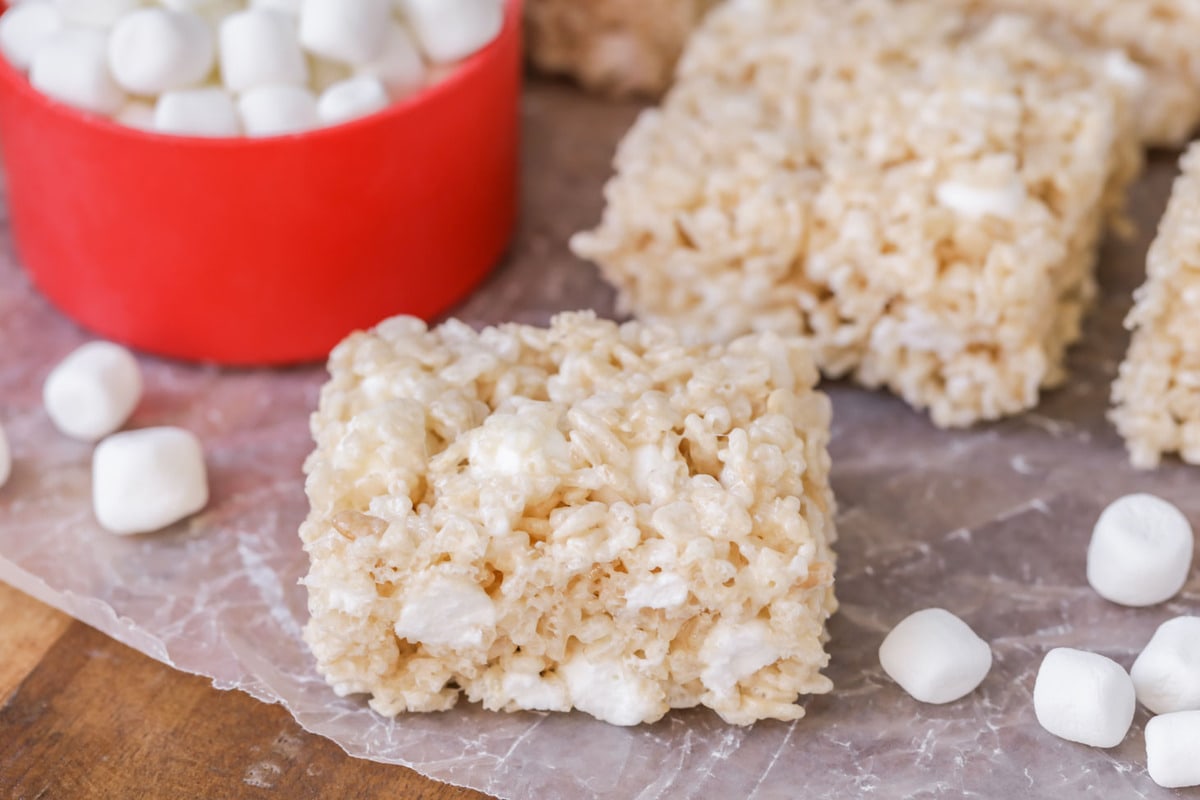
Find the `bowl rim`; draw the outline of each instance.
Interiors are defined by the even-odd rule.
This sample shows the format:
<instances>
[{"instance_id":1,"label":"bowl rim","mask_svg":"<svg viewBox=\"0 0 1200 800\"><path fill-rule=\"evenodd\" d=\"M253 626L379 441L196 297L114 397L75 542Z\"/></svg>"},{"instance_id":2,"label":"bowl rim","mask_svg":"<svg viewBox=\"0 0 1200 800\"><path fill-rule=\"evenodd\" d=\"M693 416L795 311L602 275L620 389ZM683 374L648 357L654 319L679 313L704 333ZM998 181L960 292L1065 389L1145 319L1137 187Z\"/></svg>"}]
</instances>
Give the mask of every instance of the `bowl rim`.
<instances>
[{"instance_id":1,"label":"bowl rim","mask_svg":"<svg viewBox=\"0 0 1200 800\"><path fill-rule=\"evenodd\" d=\"M52 98L33 87L26 75L0 56L0 91L13 91L62 118L91 128L95 131L134 142L211 151L278 147L282 144L306 143L339 136L375 125L379 125L408 116L419 116L422 108L452 93L479 73L497 66L497 53L508 36L520 36L521 16L523 0L502 0L505 7L505 16L500 33L485 47L453 65L449 74L381 110L360 118L330 126L321 127L302 132L256 137L242 135L230 137L205 137L161 133L121 124L104 115L80 109ZM5 0L0 0L0 15L10 10L11 4Z\"/></svg>"}]
</instances>

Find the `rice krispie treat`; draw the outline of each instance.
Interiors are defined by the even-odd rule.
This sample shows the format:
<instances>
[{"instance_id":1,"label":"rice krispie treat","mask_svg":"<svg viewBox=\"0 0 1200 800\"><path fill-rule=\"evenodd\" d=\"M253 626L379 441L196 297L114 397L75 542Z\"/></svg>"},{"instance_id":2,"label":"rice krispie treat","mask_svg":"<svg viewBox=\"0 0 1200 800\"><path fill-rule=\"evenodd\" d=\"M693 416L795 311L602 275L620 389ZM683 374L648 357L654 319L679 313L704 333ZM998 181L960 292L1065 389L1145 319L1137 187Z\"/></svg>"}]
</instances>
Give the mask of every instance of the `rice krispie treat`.
<instances>
[{"instance_id":1,"label":"rice krispie treat","mask_svg":"<svg viewBox=\"0 0 1200 800\"><path fill-rule=\"evenodd\" d=\"M1200 4L1192 0L963 0L973 7L1012 10L1066 22L1087 42L1095 47L1120 49L1107 58L1105 67L1112 77L1145 91L1136 113L1142 137L1148 144L1175 146L1185 143L1200 122L1200 49L1195 45L1200 36Z\"/></svg>"},{"instance_id":2,"label":"rice krispie treat","mask_svg":"<svg viewBox=\"0 0 1200 800\"><path fill-rule=\"evenodd\" d=\"M1166 213L1160 223L1158 234L1148 253L1146 282L1135 293L1135 305L1125 322L1134 334L1113 389L1114 408L1110 416L1127 444L1133 464L1141 469L1157 467L1163 453L1177 453L1187 462L1200 465L1200 269L1200 144L1193 144L1182 158L1182 174L1177 178Z\"/></svg>"},{"instance_id":3,"label":"rice krispie treat","mask_svg":"<svg viewBox=\"0 0 1200 800\"><path fill-rule=\"evenodd\" d=\"M687 347L666 329L597 320L590 312L559 315L547 330L510 324L478 333L456 321L431 330L413 318L395 318L338 346L312 427L318 447L306 464L311 512L300 532L310 559L308 640L321 671L339 694L370 693L370 705L381 714L449 709L461 695L492 710L582 710L609 723L626 725L657 720L671 708L707 705L732 724L802 717L797 695L828 692L825 621L834 610L833 500L827 479L830 402L813 388L818 376L806 343L768 333L741 338L726 346Z\"/></svg>"},{"instance_id":4,"label":"rice krispie treat","mask_svg":"<svg viewBox=\"0 0 1200 800\"><path fill-rule=\"evenodd\" d=\"M928 408L936 425L957 427L1035 406L1040 389L1061 381L1064 349L1079 335L1080 321L1094 294L1093 267L1106 213L1114 210L1141 162L1125 89L1095 77L1096 63L1041 33L1038 24L1023 16L975 17L954 3L820 0L735 0L709 14L682 60L677 84L659 109L645 112L620 146L601 225L573 239L575 253L595 261L620 293L621 307L651 321L672 323L690 340L721 341L754 330L810 337L821 369L831 376L851 375L869 387L886 386L917 407Z\"/></svg>"},{"instance_id":5,"label":"rice krispie treat","mask_svg":"<svg viewBox=\"0 0 1200 800\"><path fill-rule=\"evenodd\" d=\"M544 71L569 75L589 88L615 95L636 94L660 95L670 84L675 64L688 37L704 14L718 0L528 0L526 7L526 26L529 54L534 63Z\"/></svg>"}]
</instances>

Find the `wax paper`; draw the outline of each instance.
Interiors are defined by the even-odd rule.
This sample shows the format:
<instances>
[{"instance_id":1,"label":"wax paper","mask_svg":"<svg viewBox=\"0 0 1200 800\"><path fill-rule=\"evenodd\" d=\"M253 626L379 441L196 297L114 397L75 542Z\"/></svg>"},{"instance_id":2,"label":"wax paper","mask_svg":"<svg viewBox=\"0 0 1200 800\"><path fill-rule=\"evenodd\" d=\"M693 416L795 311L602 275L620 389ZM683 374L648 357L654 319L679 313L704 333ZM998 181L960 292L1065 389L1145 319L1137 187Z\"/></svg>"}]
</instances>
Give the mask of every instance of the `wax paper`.
<instances>
[{"instance_id":1,"label":"wax paper","mask_svg":"<svg viewBox=\"0 0 1200 800\"><path fill-rule=\"evenodd\" d=\"M382 719L357 698L339 699L322 682L301 640L307 601L299 580L308 566L295 532L306 511L300 464L311 447L306 423L325 373L320 367L231 371L144 358L147 394L130 425L174 424L192 429L205 443L213 500L202 514L159 534L124 539L101 532L90 513L90 447L56 435L40 406L40 383L57 360L90 337L52 310L23 275L6 225L0 226L0 418L8 430L16 462L12 480L0 492L0 578L178 669L211 677L214 685L285 705L304 728L334 740L352 755L410 766L424 774L508 798L633 798L1054 797L1170 797L1146 776L1142 710L1124 744L1105 752L1052 738L1036 723L1030 698L1037 668L1046 650L1064 645L1100 651L1128 667L1160 621L1200 610L1200 576L1194 574L1183 593L1166 605L1138 610L1117 607L1096 597L1084 580L1085 551L1093 522L1105 504L1123 493L1146 489L1167 497L1200 523L1200 470L1170 462L1156 473L1134 473L1105 417L1108 388L1128 338L1121 325L1174 170L1174 155L1155 157L1130 202L1143 231L1135 241L1107 246L1102 261L1103 298L1071 360L1072 380L1033 413L968 431L942 432L892 397L840 385L828 386L835 406L833 479L840 506L837 589L842 605L831 626L833 694L807 700L804 720L736 729L703 709L672 713L658 724L629 729L608 726L583 715L493 714L464 703L450 713ZM613 148L638 108L589 99L557 84L534 83L525 95L525 217L515 246L491 280L455 313L477 325L507 320L544 323L555 310L590 307L611 315L612 295L592 270L567 254L566 237L596 221ZM876 650L888 629L911 611L930 606L951 608L992 644L996 664L979 690L953 705L921 705L907 697L880 671Z\"/></svg>"}]
</instances>

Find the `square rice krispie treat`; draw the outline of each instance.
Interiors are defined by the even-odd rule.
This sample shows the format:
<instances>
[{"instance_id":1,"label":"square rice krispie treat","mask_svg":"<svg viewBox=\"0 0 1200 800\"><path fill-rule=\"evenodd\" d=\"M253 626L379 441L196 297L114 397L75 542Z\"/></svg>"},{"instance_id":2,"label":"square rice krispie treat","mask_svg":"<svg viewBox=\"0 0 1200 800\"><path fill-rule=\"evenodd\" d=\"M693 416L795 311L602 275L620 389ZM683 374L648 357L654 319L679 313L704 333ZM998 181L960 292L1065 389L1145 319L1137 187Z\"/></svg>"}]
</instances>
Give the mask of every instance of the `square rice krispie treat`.
<instances>
[{"instance_id":1,"label":"square rice krispie treat","mask_svg":"<svg viewBox=\"0 0 1200 800\"><path fill-rule=\"evenodd\" d=\"M306 464L311 512L300 533L310 558L308 640L321 671L339 694L369 693L371 706L382 714L449 709L463 694L490 710L578 710L624 726L657 720L671 708L707 705L732 724L802 717L798 695L828 692L825 621L834 610L833 500L827 478L830 404L814 387L818 374L805 342L761 333L722 346L686 347L667 329L597 320L590 312L559 315L547 330L510 324L478 333L458 321L430 330L413 318L395 318L338 346L312 427L318 447Z\"/></svg>"},{"instance_id":2,"label":"square rice krispie treat","mask_svg":"<svg viewBox=\"0 0 1200 800\"><path fill-rule=\"evenodd\" d=\"M1164 453L1178 453L1187 463L1200 464L1200 144L1193 144L1182 159L1182 174L1177 178L1166 213L1148 255L1147 280L1135 295L1135 305L1125 322L1134 334L1113 389L1114 406L1111 417L1127 444L1133 464L1140 468L1155 468Z\"/></svg>"},{"instance_id":3,"label":"square rice krispie treat","mask_svg":"<svg viewBox=\"0 0 1200 800\"><path fill-rule=\"evenodd\" d=\"M677 326L688 340L723 340L754 330L811 338L820 367L831 376L851 375L869 387L886 386L945 426L960 426L1035 406L1041 389L1062 380L1064 349L1079 335L1080 321L1094 294L1093 268L1103 224L1141 163L1125 90L1095 77L1096 63L1045 34L1026 16L973 16L951 1L735 0L709 14L681 62L678 81L661 108L644 113L620 147L601 225L572 241L576 254L594 260L618 290L624 311Z\"/></svg>"},{"instance_id":4,"label":"square rice krispie treat","mask_svg":"<svg viewBox=\"0 0 1200 800\"><path fill-rule=\"evenodd\" d=\"M1177 146L1186 142L1200 122L1200 47L1200 4L1194 0L963 0L972 7L1021 11L1047 20L1056 19L1068 23L1083 40L1095 47L1117 49L1105 59L1104 67L1111 76L1142 91L1143 97L1136 110L1137 123L1144 141L1153 145Z\"/></svg>"},{"instance_id":5,"label":"square rice krispie treat","mask_svg":"<svg viewBox=\"0 0 1200 800\"><path fill-rule=\"evenodd\" d=\"M719 0L526 0L526 32L530 57L539 68L550 73L569 75L591 89L614 95L640 94L659 95L670 86L675 64L689 35L702 17Z\"/></svg>"}]
</instances>

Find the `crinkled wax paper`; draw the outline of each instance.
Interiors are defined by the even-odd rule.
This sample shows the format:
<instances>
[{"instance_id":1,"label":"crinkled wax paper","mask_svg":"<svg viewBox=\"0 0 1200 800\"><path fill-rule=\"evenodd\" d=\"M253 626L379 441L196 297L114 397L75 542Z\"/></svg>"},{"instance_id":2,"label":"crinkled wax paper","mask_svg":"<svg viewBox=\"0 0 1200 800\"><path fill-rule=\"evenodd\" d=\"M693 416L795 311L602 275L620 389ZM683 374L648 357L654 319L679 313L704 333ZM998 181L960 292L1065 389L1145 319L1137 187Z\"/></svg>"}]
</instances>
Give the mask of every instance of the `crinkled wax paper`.
<instances>
[{"instance_id":1,"label":"crinkled wax paper","mask_svg":"<svg viewBox=\"0 0 1200 800\"><path fill-rule=\"evenodd\" d=\"M1073 383L1048 397L1037 412L967 432L940 432L891 397L835 385L834 481L841 508L837 588L843 606L831 625L833 695L807 700L807 718L734 729L702 709L672 714L658 724L631 729L609 727L582 715L490 714L466 704L449 713L379 719L358 699L338 699L318 677L299 635L306 617L304 589L296 584L307 565L295 532L306 510L300 466L310 446L306 423L325 373L319 368L233 372L144 358L148 389L132 425L177 424L194 430L206 444L213 500L203 514L164 533L137 538L115 538L97 529L89 507L90 447L57 436L39 406L40 384L55 361L88 338L39 298L19 269L6 227L0 249L0 416L7 426L17 462L13 479L0 493L0 577L168 664L287 707L306 729L332 738L353 755L408 765L427 775L506 797L635 798L831 798L861 795L935 797L1165 797L1144 771L1143 710L1124 744L1107 752L1056 740L1038 728L1031 705L1032 684L1043 652L1060 645L1098 650L1128 667L1157 624L1172 616L1200 611L1200 576L1167 605L1134 611L1105 603L1085 585L1084 555L1092 524L1102 507L1121 493L1148 489L1174 500L1200 524L1200 471L1172 463L1153 475L1133 472L1104 416L1109 383L1127 339L1120 324L1174 169L1172 157L1161 157L1134 191L1133 211L1144 227L1138 242L1108 248L1102 264L1103 300L1072 360ZM544 322L554 310L589 306L611 313L613 300L592 269L570 259L566 236L596 220L612 148L637 109L604 104L553 85L533 85L526 96L526 200L522 233L504 267L457 314L473 322ZM979 691L948 706L919 705L882 675L875 652L884 633L909 611L943 605L965 618L995 648L995 667Z\"/></svg>"}]
</instances>

